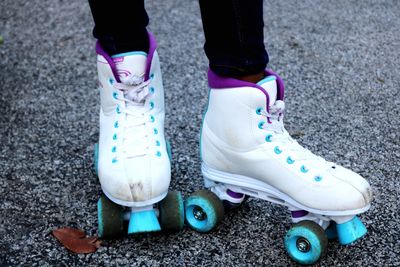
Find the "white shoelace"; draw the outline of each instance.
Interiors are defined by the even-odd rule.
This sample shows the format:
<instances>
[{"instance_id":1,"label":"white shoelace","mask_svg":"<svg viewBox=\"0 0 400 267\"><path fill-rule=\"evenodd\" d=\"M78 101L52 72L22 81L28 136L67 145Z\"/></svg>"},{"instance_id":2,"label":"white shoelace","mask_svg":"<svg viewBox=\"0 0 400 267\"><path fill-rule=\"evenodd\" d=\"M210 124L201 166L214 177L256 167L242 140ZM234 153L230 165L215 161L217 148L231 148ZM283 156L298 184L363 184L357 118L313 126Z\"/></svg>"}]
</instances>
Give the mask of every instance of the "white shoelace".
<instances>
[{"instance_id":1,"label":"white shoelace","mask_svg":"<svg viewBox=\"0 0 400 267\"><path fill-rule=\"evenodd\" d=\"M271 123L266 122L263 126L263 129L272 134L271 138L272 142L276 142L280 150L287 152L292 160L297 161L301 161L308 168L317 168L318 172L322 174L329 169L331 169L334 164L325 160L321 157L317 156L307 149L301 146L297 141L292 138L284 127L283 122L283 115L285 106L284 101L278 100L270 107L270 111L262 110L260 114L267 118Z\"/></svg>"},{"instance_id":2,"label":"white shoelace","mask_svg":"<svg viewBox=\"0 0 400 267\"><path fill-rule=\"evenodd\" d=\"M122 126L124 131L121 131L123 140L123 152L126 158L141 157L147 155L149 147L148 136L144 127L148 120L147 116L150 108L145 106L145 102L150 93L148 85L150 81L144 81L143 77L131 75L126 77L121 78L121 83L114 82L113 87L123 92L124 97L117 96L117 99L125 102L124 108L120 107L119 112L125 113L125 120Z\"/></svg>"}]
</instances>

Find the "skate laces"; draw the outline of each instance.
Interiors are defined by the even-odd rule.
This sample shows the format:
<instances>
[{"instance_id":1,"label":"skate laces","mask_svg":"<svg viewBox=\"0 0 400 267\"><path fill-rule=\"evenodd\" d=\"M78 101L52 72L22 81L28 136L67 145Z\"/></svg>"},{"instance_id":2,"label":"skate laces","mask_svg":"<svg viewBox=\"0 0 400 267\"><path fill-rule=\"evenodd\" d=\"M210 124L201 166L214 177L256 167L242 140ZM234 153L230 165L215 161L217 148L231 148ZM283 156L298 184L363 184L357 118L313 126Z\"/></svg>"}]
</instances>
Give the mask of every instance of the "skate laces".
<instances>
[{"instance_id":1,"label":"skate laces","mask_svg":"<svg viewBox=\"0 0 400 267\"><path fill-rule=\"evenodd\" d=\"M123 151L126 158L131 158L145 156L150 146L147 140L148 136L144 127L148 120L146 115L148 115L149 107L146 107L145 102L150 93L149 86L150 80L144 81L144 76L128 75L130 76L121 77L121 83L114 82L113 87L123 92L123 97L117 95L116 99L123 101L126 105L119 105L117 113L125 113L125 120L122 126L124 131L121 131L123 140Z\"/></svg>"},{"instance_id":2,"label":"skate laces","mask_svg":"<svg viewBox=\"0 0 400 267\"><path fill-rule=\"evenodd\" d=\"M309 168L316 168L321 174L331 168L334 164L325 160L321 157L317 156L307 149L301 146L297 141L293 139L284 127L283 120L283 116L285 107L285 103L281 100L278 100L269 108L269 112L263 109L258 113L267 118L267 122L261 125L260 129L261 128L265 130L269 133L267 136L269 142L274 142L278 145L274 149L275 153L279 154L284 151L286 155L289 155L288 160L291 164L297 161L301 161L306 167L302 168L302 172L308 171Z\"/></svg>"}]
</instances>

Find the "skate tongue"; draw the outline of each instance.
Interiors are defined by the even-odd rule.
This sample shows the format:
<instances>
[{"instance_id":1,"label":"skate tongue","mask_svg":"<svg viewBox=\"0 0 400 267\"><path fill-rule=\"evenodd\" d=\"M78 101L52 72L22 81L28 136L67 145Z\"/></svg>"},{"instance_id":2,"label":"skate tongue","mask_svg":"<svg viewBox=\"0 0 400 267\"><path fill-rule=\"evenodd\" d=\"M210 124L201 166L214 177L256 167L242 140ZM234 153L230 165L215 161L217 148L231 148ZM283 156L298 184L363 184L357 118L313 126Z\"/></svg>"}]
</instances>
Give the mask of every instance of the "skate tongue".
<instances>
[{"instance_id":1,"label":"skate tongue","mask_svg":"<svg viewBox=\"0 0 400 267\"><path fill-rule=\"evenodd\" d=\"M132 77L141 78L142 81L145 73L146 65L147 53L139 51L134 51L136 52L131 52L119 54L112 56L114 63L115 63L118 75L122 83L129 85L135 84L135 79L132 79Z\"/></svg>"},{"instance_id":2,"label":"skate tongue","mask_svg":"<svg viewBox=\"0 0 400 267\"><path fill-rule=\"evenodd\" d=\"M276 77L274 76L268 76L266 77L257 83L257 84L265 89L269 96L269 106L271 107L275 102L277 98L277 88Z\"/></svg>"}]
</instances>

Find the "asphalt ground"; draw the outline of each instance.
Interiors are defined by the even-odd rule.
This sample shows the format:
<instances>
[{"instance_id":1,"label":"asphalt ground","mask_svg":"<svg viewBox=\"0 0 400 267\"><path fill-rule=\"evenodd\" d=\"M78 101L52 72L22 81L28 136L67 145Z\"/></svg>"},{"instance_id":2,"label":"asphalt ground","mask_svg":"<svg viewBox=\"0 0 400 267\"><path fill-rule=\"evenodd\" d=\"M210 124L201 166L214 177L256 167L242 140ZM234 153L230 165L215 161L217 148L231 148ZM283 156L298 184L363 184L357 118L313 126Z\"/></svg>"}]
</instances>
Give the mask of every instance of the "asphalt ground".
<instances>
[{"instance_id":1,"label":"asphalt ground","mask_svg":"<svg viewBox=\"0 0 400 267\"><path fill-rule=\"evenodd\" d=\"M213 233L201 234L187 228L178 234L145 234L106 242L96 253L85 255L71 254L49 234L53 229L65 226L81 228L91 235L97 234L96 201L102 191L93 170L93 145L98 139L99 93L96 86L96 61L91 30L94 24L86 1L45 0L37 1L1 0L0 5L0 34L4 39L0 51L0 265L41 266L244 266L295 265L284 252L283 237L291 224L285 208L252 198L236 212L230 213ZM363 175L373 186L375 199L370 210L361 216L369 231L367 236L352 246L341 246L336 242L330 243L328 252L319 265L324 266L400 266L399 172L400 148L399 122L400 2L395 0L381 1L370 0L366 1L269 0L264 3L266 29L265 42L271 58L269 67L279 73L286 82L286 128L307 148ZM179 190L186 196L202 187L198 146L198 135L208 89L206 78L207 62L202 49L204 39L197 0L158 1L148 0L147 5L151 20L150 28L158 39L167 103L166 131L173 148L171 189Z\"/></svg>"}]
</instances>

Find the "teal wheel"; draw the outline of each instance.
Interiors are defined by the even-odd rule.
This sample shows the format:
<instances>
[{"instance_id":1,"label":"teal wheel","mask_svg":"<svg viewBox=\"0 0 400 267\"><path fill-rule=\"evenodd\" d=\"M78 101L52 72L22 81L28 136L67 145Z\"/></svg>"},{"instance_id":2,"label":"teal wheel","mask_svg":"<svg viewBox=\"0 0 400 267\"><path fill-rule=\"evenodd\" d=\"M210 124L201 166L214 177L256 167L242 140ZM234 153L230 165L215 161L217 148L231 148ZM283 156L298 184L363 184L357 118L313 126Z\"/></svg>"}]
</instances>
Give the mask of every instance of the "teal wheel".
<instances>
[{"instance_id":1,"label":"teal wheel","mask_svg":"<svg viewBox=\"0 0 400 267\"><path fill-rule=\"evenodd\" d=\"M327 248L328 240L323 228L316 223L312 221L301 221L293 226L287 233L284 241L285 247L290 257L295 261L301 264L306 265L313 264L317 262L326 252Z\"/></svg>"},{"instance_id":2,"label":"teal wheel","mask_svg":"<svg viewBox=\"0 0 400 267\"><path fill-rule=\"evenodd\" d=\"M103 195L98 201L98 233L100 238L109 239L120 236L124 233L123 209L122 207L110 201L107 197Z\"/></svg>"},{"instance_id":3,"label":"teal wheel","mask_svg":"<svg viewBox=\"0 0 400 267\"><path fill-rule=\"evenodd\" d=\"M94 146L94 167L96 175L98 176L98 156L99 152L98 154L99 146L97 142Z\"/></svg>"},{"instance_id":4,"label":"teal wheel","mask_svg":"<svg viewBox=\"0 0 400 267\"><path fill-rule=\"evenodd\" d=\"M185 210L186 221L189 226L195 230L201 232L208 232L215 228L218 224L223 218L224 214L224 208L222 203L218 197L213 193L209 191L205 190L201 190L191 195L186 201Z\"/></svg>"},{"instance_id":5,"label":"teal wheel","mask_svg":"<svg viewBox=\"0 0 400 267\"><path fill-rule=\"evenodd\" d=\"M170 143L167 139L166 141L166 147L168 156L170 161L172 161L172 151Z\"/></svg>"},{"instance_id":6,"label":"teal wheel","mask_svg":"<svg viewBox=\"0 0 400 267\"><path fill-rule=\"evenodd\" d=\"M338 237L337 234L336 223L333 221L331 221L329 225L325 231L325 232L327 236L328 240L332 240L337 238Z\"/></svg>"},{"instance_id":7,"label":"teal wheel","mask_svg":"<svg viewBox=\"0 0 400 267\"><path fill-rule=\"evenodd\" d=\"M180 192L173 191L168 193L166 197L159 203L159 218L161 229L165 231L176 232L182 230L184 225L184 205L182 196Z\"/></svg>"}]
</instances>

